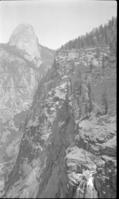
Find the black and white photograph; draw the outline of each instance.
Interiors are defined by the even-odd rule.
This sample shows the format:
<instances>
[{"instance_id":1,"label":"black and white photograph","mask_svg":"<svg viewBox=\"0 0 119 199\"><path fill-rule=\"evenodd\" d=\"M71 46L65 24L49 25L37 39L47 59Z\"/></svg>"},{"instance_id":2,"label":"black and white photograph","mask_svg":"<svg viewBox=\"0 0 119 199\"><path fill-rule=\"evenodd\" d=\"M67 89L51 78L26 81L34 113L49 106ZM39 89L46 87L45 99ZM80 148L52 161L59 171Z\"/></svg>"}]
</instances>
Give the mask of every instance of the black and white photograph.
<instances>
[{"instance_id":1,"label":"black and white photograph","mask_svg":"<svg viewBox=\"0 0 119 199\"><path fill-rule=\"evenodd\" d=\"M117 2L105 0L32 0L26 1L16 0L4 0L0 2L0 198L108 198L117 198L117 132L116 128L117 110L117 34Z\"/></svg>"}]
</instances>

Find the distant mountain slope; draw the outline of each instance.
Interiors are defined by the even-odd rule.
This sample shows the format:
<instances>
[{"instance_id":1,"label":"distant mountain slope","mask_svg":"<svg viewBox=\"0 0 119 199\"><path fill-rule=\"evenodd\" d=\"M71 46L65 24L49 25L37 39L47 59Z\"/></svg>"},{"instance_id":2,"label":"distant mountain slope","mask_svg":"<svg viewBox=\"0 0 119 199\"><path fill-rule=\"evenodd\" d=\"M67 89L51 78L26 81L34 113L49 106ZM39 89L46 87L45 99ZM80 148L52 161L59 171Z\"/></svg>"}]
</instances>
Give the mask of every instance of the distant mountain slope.
<instances>
[{"instance_id":1,"label":"distant mountain slope","mask_svg":"<svg viewBox=\"0 0 119 199\"><path fill-rule=\"evenodd\" d=\"M51 49L42 45L40 45L41 47L44 51L48 52L48 54L53 55L55 55L56 50Z\"/></svg>"},{"instance_id":2,"label":"distant mountain slope","mask_svg":"<svg viewBox=\"0 0 119 199\"><path fill-rule=\"evenodd\" d=\"M41 56L43 61L40 67L40 73L42 70L43 75L45 75L47 70L49 69L47 68L50 68L53 63L55 54L56 51L43 46L39 44L41 51Z\"/></svg>"},{"instance_id":3,"label":"distant mountain slope","mask_svg":"<svg viewBox=\"0 0 119 199\"><path fill-rule=\"evenodd\" d=\"M112 17L112 19L108 21L108 23L104 25L100 25L98 28L94 28L91 32L87 33L86 34L86 35L79 36L79 37L73 40L68 41L68 42L61 47L61 49L66 49L64 50L73 49L78 49L82 48L98 46L103 45L109 45L112 51L116 52L117 29L117 19L114 17Z\"/></svg>"}]
</instances>

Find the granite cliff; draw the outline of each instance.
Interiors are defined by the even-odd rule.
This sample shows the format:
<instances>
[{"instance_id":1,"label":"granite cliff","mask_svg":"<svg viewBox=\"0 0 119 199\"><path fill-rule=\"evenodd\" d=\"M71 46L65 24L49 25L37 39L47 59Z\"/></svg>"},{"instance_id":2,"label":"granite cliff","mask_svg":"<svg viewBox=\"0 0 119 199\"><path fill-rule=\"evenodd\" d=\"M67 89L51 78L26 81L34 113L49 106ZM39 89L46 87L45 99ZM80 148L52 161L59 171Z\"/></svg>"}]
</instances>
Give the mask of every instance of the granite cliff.
<instances>
[{"instance_id":1,"label":"granite cliff","mask_svg":"<svg viewBox=\"0 0 119 199\"><path fill-rule=\"evenodd\" d=\"M97 48L96 47L77 50L59 50L56 54L53 65L48 71L46 75L40 82L34 96L32 105L30 109L23 128L20 129L21 139L18 149L18 155L9 175L6 176L6 180L1 193L1 198L77 198L116 198L116 56L111 54L109 46L102 46Z\"/></svg>"},{"instance_id":2,"label":"granite cliff","mask_svg":"<svg viewBox=\"0 0 119 199\"><path fill-rule=\"evenodd\" d=\"M36 67L40 67L40 65L42 62L41 58L40 49L38 45L39 43L34 31L33 27L31 25L27 24L20 24L13 32L9 40L9 45L11 46L15 46L20 49L24 51L24 55L28 60L33 62L34 63ZM28 54L25 54L26 53Z\"/></svg>"},{"instance_id":3,"label":"granite cliff","mask_svg":"<svg viewBox=\"0 0 119 199\"><path fill-rule=\"evenodd\" d=\"M0 44L0 178L2 181L11 170L11 166L15 161L18 150L19 143L22 135L19 132L19 128L22 128L26 117L33 100L34 93L35 93L39 82L41 78L45 73L48 68L52 65L54 57L54 51L47 48L47 52L45 49L46 47L40 45L36 36L34 30L32 26L28 24L21 24L14 30L10 38L8 43L4 44Z\"/></svg>"}]
</instances>

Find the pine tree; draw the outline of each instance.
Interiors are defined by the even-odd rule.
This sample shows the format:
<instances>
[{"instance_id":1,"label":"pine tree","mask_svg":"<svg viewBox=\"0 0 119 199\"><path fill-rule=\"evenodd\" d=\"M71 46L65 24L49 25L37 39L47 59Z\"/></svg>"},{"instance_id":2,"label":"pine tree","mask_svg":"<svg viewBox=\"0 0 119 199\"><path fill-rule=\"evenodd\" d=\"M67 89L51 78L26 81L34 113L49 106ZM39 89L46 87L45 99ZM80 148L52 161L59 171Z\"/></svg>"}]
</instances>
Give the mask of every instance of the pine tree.
<instances>
[{"instance_id":1,"label":"pine tree","mask_svg":"<svg viewBox=\"0 0 119 199\"><path fill-rule=\"evenodd\" d=\"M108 112L109 107L108 100L107 92L106 87L105 87L102 97L102 104L104 108L104 114L106 115Z\"/></svg>"},{"instance_id":2,"label":"pine tree","mask_svg":"<svg viewBox=\"0 0 119 199\"><path fill-rule=\"evenodd\" d=\"M70 92L71 96L73 91L72 90L72 80L70 76L69 80L70 84Z\"/></svg>"},{"instance_id":3,"label":"pine tree","mask_svg":"<svg viewBox=\"0 0 119 199\"><path fill-rule=\"evenodd\" d=\"M90 114L93 110L93 103L92 99L93 93L92 95L92 90L90 82L89 81L87 86L88 90L88 94L87 92L88 100L88 111Z\"/></svg>"},{"instance_id":4,"label":"pine tree","mask_svg":"<svg viewBox=\"0 0 119 199\"><path fill-rule=\"evenodd\" d=\"M89 66L91 74L92 73L93 67L92 61L91 59Z\"/></svg>"},{"instance_id":5,"label":"pine tree","mask_svg":"<svg viewBox=\"0 0 119 199\"><path fill-rule=\"evenodd\" d=\"M104 77L105 71L105 58L103 53L102 62L102 73Z\"/></svg>"},{"instance_id":6,"label":"pine tree","mask_svg":"<svg viewBox=\"0 0 119 199\"><path fill-rule=\"evenodd\" d=\"M71 61L71 74L72 76L75 70L75 65L74 61Z\"/></svg>"},{"instance_id":7,"label":"pine tree","mask_svg":"<svg viewBox=\"0 0 119 199\"><path fill-rule=\"evenodd\" d=\"M66 93L66 97L65 101L66 103L66 110L69 111L69 87L67 82Z\"/></svg>"}]
</instances>

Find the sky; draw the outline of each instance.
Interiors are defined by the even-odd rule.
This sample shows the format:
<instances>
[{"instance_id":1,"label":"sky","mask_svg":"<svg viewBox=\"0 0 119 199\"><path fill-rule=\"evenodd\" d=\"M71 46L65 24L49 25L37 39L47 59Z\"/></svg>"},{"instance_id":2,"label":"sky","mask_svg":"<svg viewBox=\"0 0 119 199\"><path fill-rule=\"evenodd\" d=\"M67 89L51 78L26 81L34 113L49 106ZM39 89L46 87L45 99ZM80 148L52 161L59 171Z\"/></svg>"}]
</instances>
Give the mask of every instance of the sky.
<instances>
[{"instance_id":1,"label":"sky","mask_svg":"<svg viewBox=\"0 0 119 199\"><path fill-rule=\"evenodd\" d=\"M35 31L35 33L39 40L39 43L52 49L56 49L70 40L74 39L81 35L83 35L87 32L89 32L94 28L99 26L99 25L107 23L109 19L113 16L117 16L117 1L99 1L95 0L91 1L92 0L46 0L32 1L34 0L26 1L21 1L1 1L0 4L0 43L7 43L13 31L16 27L22 23L27 23L32 25Z\"/></svg>"}]
</instances>

